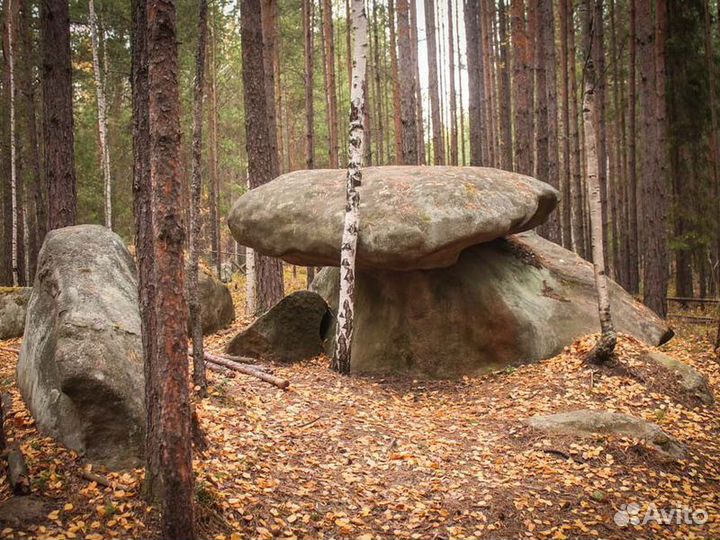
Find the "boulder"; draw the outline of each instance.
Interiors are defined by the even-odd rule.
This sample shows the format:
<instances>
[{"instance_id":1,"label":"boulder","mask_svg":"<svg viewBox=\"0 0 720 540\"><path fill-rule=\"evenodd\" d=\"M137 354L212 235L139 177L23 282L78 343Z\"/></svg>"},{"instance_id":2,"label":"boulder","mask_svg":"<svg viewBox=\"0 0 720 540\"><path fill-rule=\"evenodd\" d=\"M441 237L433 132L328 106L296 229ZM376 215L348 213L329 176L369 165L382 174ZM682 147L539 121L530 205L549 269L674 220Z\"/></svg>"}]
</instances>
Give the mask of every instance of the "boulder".
<instances>
[{"instance_id":1,"label":"boulder","mask_svg":"<svg viewBox=\"0 0 720 540\"><path fill-rule=\"evenodd\" d=\"M688 456L686 447L675 438L665 432L657 424L643 420L633 416L620 413L582 409L568 412L549 415L539 415L528 418L527 423L532 427L544 431L555 432L578 436L605 435L625 436L644 441L649 446L664 455L676 459L683 459Z\"/></svg>"},{"instance_id":2,"label":"boulder","mask_svg":"<svg viewBox=\"0 0 720 540\"><path fill-rule=\"evenodd\" d=\"M46 519L51 507L48 503L53 501L47 501L40 497L33 495L26 496L13 496L0 504L0 524L6 527L17 528L29 525L36 525Z\"/></svg>"},{"instance_id":3,"label":"boulder","mask_svg":"<svg viewBox=\"0 0 720 540\"><path fill-rule=\"evenodd\" d=\"M228 345L226 350L228 354L258 358L265 358L281 362L293 362L314 357L324 352L321 336L323 323L328 314L328 307L322 297L313 292L303 290L288 295L246 329L239 333Z\"/></svg>"},{"instance_id":4,"label":"boulder","mask_svg":"<svg viewBox=\"0 0 720 540\"><path fill-rule=\"evenodd\" d=\"M104 227L93 225L81 225L54 230L48 233L39 255L37 274L28 305L27 322L17 368L18 387L39 429L89 459L113 467L137 466L142 455L145 423L143 361L135 266L132 258L119 236Z\"/></svg>"},{"instance_id":5,"label":"boulder","mask_svg":"<svg viewBox=\"0 0 720 540\"><path fill-rule=\"evenodd\" d=\"M0 340L17 338L23 335L28 300L32 289L20 287L0 287Z\"/></svg>"},{"instance_id":6,"label":"boulder","mask_svg":"<svg viewBox=\"0 0 720 540\"><path fill-rule=\"evenodd\" d=\"M542 223L557 205L559 193L549 185L527 176L491 168L463 167L384 166L364 168L360 195L360 226L356 263L358 268L393 270L429 269L452 266L465 248L510 234L531 229ZM238 244L251 247L266 255L279 257L290 263L305 266L339 266L341 241L345 210L345 170L312 170L291 172L248 192L237 200L227 222Z\"/></svg>"},{"instance_id":7,"label":"boulder","mask_svg":"<svg viewBox=\"0 0 720 540\"><path fill-rule=\"evenodd\" d=\"M654 362L671 371L677 375L679 379L679 385L684 391L700 400L704 405L712 405L715 399L707 378L692 367L660 351L649 351L646 355L647 360Z\"/></svg>"},{"instance_id":8,"label":"boulder","mask_svg":"<svg viewBox=\"0 0 720 540\"><path fill-rule=\"evenodd\" d=\"M600 331L592 266L575 254L532 233L523 234L475 246L464 250L455 266L441 269L404 272L361 270L356 273L354 337L350 370L359 373L406 372L413 375L447 377L478 374L510 365L537 361L554 356L580 336ZM665 322L612 281L610 287L613 318L616 329L654 346L667 341L672 335ZM339 268L325 268L311 285L326 301L333 312L337 312ZM334 327L325 331L327 353L332 354Z\"/></svg>"},{"instance_id":9,"label":"boulder","mask_svg":"<svg viewBox=\"0 0 720 540\"><path fill-rule=\"evenodd\" d=\"M216 278L207 270L201 268L198 278L198 292L201 310L201 317L204 335L215 333L220 329L228 327L235 320L235 311L231 294L227 286Z\"/></svg>"}]
</instances>

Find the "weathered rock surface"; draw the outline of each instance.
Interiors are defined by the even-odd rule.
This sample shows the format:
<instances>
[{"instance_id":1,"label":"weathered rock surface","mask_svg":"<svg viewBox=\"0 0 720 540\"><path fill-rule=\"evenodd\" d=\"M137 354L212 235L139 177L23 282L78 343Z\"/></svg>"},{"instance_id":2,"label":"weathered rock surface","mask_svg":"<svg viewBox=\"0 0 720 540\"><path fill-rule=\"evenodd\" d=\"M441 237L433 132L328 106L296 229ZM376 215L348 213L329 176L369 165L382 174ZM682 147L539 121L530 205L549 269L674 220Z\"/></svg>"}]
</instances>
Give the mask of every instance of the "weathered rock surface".
<instances>
[{"instance_id":1,"label":"weathered rock surface","mask_svg":"<svg viewBox=\"0 0 720 540\"><path fill-rule=\"evenodd\" d=\"M298 291L287 296L245 330L240 333L227 345L227 354L257 358L265 358L282 362L293 362L317 356L324 351L321 333L324 319L328 313L328 306L320 295L309 291Z\"/></svg>"},{"instance_id":2,"label":"weathered rock surface","mask_svg":"<svg viewBox=\"0 0 720 540\"><path fill-rule=\"evenodd\" d=\"M675 438L665 432L658 425L630 415L620 413L584 409L550 415L540 415L529 418L527 422L531 427L545 431L556 432L579 436L598 435L607 435L624 436L642 440L648 445L664 455L677 459L684 459L687 454L686 447Z\"/></svg>"},{"instance_id":3,"label":"weathered rock surface","mask_svg":"<svg viewBox=\"0 0 720 540\"><path fill-rule=\"evenodd\" d=\"M491 168L458 167L384 166L364 168L360 200L361 224L356 263L359 268L403 270L440 268L453 265L461 251L468 247L510 234L529 230L544 222L557 204L559 193L549 185L527 176ZM342 231L345 209L345 170L312 170L289 173L246 193L235 203L228 220L231 231L238 243L298 265L339 266Z\"/></svg>"},{"instance_id":4,"label":"weathered rock surface","mask_svg":"<svg viewBox=\"0 0 720 540\"><path fill-rule=\"evenodd\" d=\"M0 340L20 337L23 335L27 306L32 288L12 287L0 287Z\"/></svg>"},{"instance_id":5,"label":"weathered rock surface","mask_svg":"<svg viewBox=\"0 0 720 540\"><path fill-rule=\"evenodd\" d=\"M0 504L0 524L13 528L18 528L27 525L35 525L47 517L47 515L50 510L50 505L43 499L33 494L28 496L14 496Z\"/></svg>"},{"instance_id":6,"label":"weathered rock surface","mask_svg":"<svg viewBox=\"0 0 720 540\"><path fill-rule=\"evenodd\" d=\"M201 309L201 317L204 335L210 334L228 326L235 320L235 312L231 294L227 286L205 270L201 268L198 278L198 292Z\"/></svg>"},{"instance_id":7,"label":"weathered rock surface","mask_svg":"<svg viewBox=\"0 0 720 540\"><path fill-rule=\"evenodd\" d=\"M354 337L351 364L352 371L362 373L405 372L432 377L450 377L480 373L514 364L533 362L554 356L580 336L599 331L596 297L591 265L571 252L532 233L525 233L472 247L461 254L457 264L449 268L424 271L398 272L365 270L356 273ZM618 331L631 335L653 346L668 340L673 335L664 322L612 281L610 287L614 322ZM325 268L312 285L336 313L338 298L339 273L337 268ZM328 355L332 353L334 329L330 327L325 334Z\"/></svg>"},{"instance_id":8,"label":"weathered rock surface","mask_svg":"<svg viewBox=\"0 0 720 540\"><path fill-rule=\"evenodd\" d=\"M715 399L707 378L692 367L666 354L659 351L649 351L646 356L650 361L655 362L678 375L681 388L690 395L696 397L705 405L710 405L714 403Z\"/></svg>"},{"instance_id":9,"label":"weathered rock surface","mask_svg":"<svg viewBox=\"0 0 720 540\"><path fill-rule=\"evenodd\" d=\"M119 236L101 226L82 225L55 230L49 233L40 252L36 278L28 306L27 322L17 369L18 384L23 397L40 429L89 459L114 467L137 465L142 454L145 419L143 365L136 278L134 262Z\"/></svg>"}]
</instances>

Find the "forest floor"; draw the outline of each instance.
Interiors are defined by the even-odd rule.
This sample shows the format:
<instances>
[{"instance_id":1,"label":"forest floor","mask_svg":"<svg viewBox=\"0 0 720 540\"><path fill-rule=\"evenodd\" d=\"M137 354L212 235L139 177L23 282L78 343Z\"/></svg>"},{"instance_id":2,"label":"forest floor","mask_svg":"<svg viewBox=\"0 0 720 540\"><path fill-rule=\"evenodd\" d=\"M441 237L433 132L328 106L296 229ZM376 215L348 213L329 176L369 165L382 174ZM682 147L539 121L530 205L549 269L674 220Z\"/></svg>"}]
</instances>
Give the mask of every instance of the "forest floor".
<instances>
[{"instance_id":1,"label":"forest floor","mask_svg":"<svg viewBox=\"0 0 720 540\"><path fill-rule=\"evenodd\" d=\"M211 397L195 403L210 449L195 458L198 525L201 537L228 538L570 538L720 538L720 417L717 406L703 406L676 392L672 384L653 378L641 356L646 347L631 338L622 337L617 354L628 372L592 370L581 361L594 340L587 336L548 361L473 378L451 381L341 376L329 370L324 357L291 366L273 366L274 373L292 381L287 392L239 374L234 380L209 371ZM0 390L12 396L13 406L5 425L11 440L18 441L29 462L34 496L41 499L47 512L39 520L1 529L1 537L81 538L85 539L157 537L157 512L140 497L142 470L103 474L113 486L105 487L80 477L84 461L38 432L15 387L16 354L0 350ZM605 409L632 414L656 422L690 448L687 461L668 462L635 440L605 437L575 440L534 432L522 422L528 416L580 408ZM708 327L686 326L662 349L706 374L716 393L720 393L720 367L711 353ZM614 516L631 503L666 511L683 507L708 513L706 524L673 524L617 525ZM207 348L217 352L247 321L240 315L234 327L206 339ZM239 315L243 313L242 283L233 284ZM5 480L0 479L0 502L10 497ZM299 287L303 276L288 276L291 288ZM19 340L0 342L0 348L18 348Z\"/></svg>"}]
</instances>

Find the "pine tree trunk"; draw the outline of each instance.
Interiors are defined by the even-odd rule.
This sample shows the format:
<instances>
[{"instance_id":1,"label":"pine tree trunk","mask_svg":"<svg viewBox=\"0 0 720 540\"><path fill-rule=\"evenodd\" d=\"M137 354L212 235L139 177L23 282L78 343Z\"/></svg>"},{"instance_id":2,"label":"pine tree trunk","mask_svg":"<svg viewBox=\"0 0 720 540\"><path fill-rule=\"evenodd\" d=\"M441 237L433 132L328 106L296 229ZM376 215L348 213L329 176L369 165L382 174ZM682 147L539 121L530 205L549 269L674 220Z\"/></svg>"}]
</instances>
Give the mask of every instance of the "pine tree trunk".
<instances>
[{"instance_id":1,"label":"pine tree trunk","mask_svg":"<svg viewBox=\"0 0 720 540\"><path fill-rule=\"evenodd\" d=\"M331 0L322 0L323 5L322 14L322 21L325 55L326 88L327 104L327 116L329 140L329 168L338 168L339 165L338 156L339 147L338 142L338 129L337 94L335 76L335 61L332 5Z\"/></svg>"},{"instance_id":2,"label":"pine tree trunk","mask_svg":"<svg viewBox=\"0 0 720 540\"><path fill-rule=\"evenodd\" d=\"M341 248L339 304L336 327L336 345L331 367L340 373L349 374L351 366L351 352L353 332L354 308L355 262L359 224L359 193L357 188L361 186L362 177L364 133L363 116L362 112L365 106L363 89L366 65L368 42L367 20L363 0L353 0L353 25L355 33L355 46L354 50L352 95L350 111L349 150L346 195L347 201Z\"/></svg>"},{"instance_id":3,"label":"pine tree trunk","mask_svg":"<svg viewBox=\"0 0 720 540\"><path fill-rule=\"evenodd\" d=\"M461 158L461 165L467 165L466 153L465 134L465 116L463 96L463 79L462 74L463 70L461 69L462 63L462 50L460 44L459 8L460 0L455 0L455 13L454 13L456 33L456 42L458 74L459 82L458 88L459 100L459 142Z\"/></svg>"},{"instance_id":4,"label":"pine tree trunk","mask_svg":"<svg viewBox=\"0 0 720 540\"><path fill-rule=\"evenodd\" d=\"M200 221L202 186L202 146L203 100L207 31L207 0L199 0L198 33L198 39L195 62L196 71L193 92L193 122L192 145L190 216L189 240L190 252L188 288L188 304L193 353L193 383L203 397L207 395L207 386L204 357L203 334L198 286L198 282L200 251Z\"/></svg>"},{"instance_id":5,"label":"pine tree trunk","mask_svg":"<svg viewBox=\"0 0 720 540\"><path fill-rule=\"evenodd\" d=\"M637 21L637 44L639 61L641 117L642 132L640 153L641 161L641 174L640 188L642 195L642 242L644 254L643 275L643 291L644 303L662 317L666 315L667 261L666 230L666 215L663 196L666 192L666 182L659 158L665 150L661 145L661 123L665 119L660 117L660 111L664 104L660 105L657 86L665 81L657 81L655 39L661 40L662 36L656 34L653 22L652 5L648 2L640 2L638 6Z\"/></svg>"},{"instance_id":6,"label":"pine tree trunk","mask_svg":"<svg viewBox=\"0 0 720 540\"><path fill-rule=\"evenodd\" d=\"M636 81L637 59L637 34L636 29L637 23L636 0L629 0L630 4L629 68L628 127L627 145L628 149L628 204L629 226L629 250L628 254L629 264L628 291L633 294L638 294L640 290L639 275L639 229L638 218L639 210L637 202L638 187L636 150L637 132L637 104L638 98Z\"/></svg>"},{"instance_id":7,"label":"pine tree trunk","mask_svg":"<svg viewBox=\"0 0 720 540\"><path fill-rule=\"evenodd\" d=\"M179 158L180 130L180 108L177 77L178 69L175 4L164 0L148 0L147 19L150 161L150 181L154 191L152 195L155 273L150 279L155 281L156 334L149 337L155 341L154 355L150 360L150 370L154 372L153 378L145 383L156 384L159 423L151 428L158 431L159 472L162 488L162 531L165 538L194 538L193 503L193 479L191 445L191 419L188 384L187 341L186 318L178 315L186 312L183 246L185 233L181 214L174 208L182 192Z\"/></svg>"},{"instance_id":8,"label":"pine tree trunk","mask_svg":"<svg viewBox=\"0 0 720 540\"><path fill-rule=\"evenodd\" d=\"M579 123L577 89L577 77L575 57L575 32L573 3L568 1L567 5L569 58L570 106L570 133L572 158L571 163L572 174L570 190L572 231L573 235L573 245L576 252L584 259L589 259L589 254L586 248L585 237L584 203L582 175L582 147L579 129Z\"/></svg>"},{"instance_id":9,"label":"pine tree trunk","mask_svg":"<svg viewBox=\"0 0 720 540\"><path fill-rule=\"evenodd\" d=\"M279 141L277 125L278 121L277 114L275 75L275 60L276 40L275 23L273 15L275 10L277 0L261 0L261 5L263 45L263 63L266 94L266 100L271 152L271 178L277 177L280 173L278 142Z\"/></svg>"},{"instance_id":10,"label":"pine tree trunk","mask_svg":"<svg viewBox=\"0 0 720 540\"><path fill-rule=\"evenodd\" d=\"M40 7L40 22L42 53L42 75L44 154L45 177L48 187L49 215L49 228L54 229L76 224L77 204L74 147L74 129L72 95L69 4L66 0L43 0Z\"/></svg>"},{"instance_id":11,"label":"pine tree trunk","mask_svg":"<svg viewBox=\"0 0 720 540\"><path fill-rule=\"evenodd\" d=\"M218 116L216 62L216 43L214 15L208 29L210 40L210 45L207 49L208 58L208 73L209 77L208 94L210 108L209 112L208 163L209 211L212 259L215 265L216 274L220 278L222 262L219 199L220 192L219 185L218 160Z\"/></svg>"},{"instance_id":12,"label":"pine tree trunk","mask_svg":"<svg viewBox=\"0 0 720 540\"><path fill-rule=\"evenodd\" d=\"M617 339L611 316L609 292L603 250L603 235L601 197L600 193L601 187L598 176L599 170L596 137L594 126L595 91L597 87L597 78L595 73L592 49L598 46L599 33L596 25L603 24L589 14L586 14L585 37L586 46L584 78L583 116L585 135L587 188L590 208L591 229L594 273L601 330L601 335L593 349L588 354L586 359L589 363L600 364L608 362L613 355ZM585 0L584 9L591 13L593 0Z\"/></svg>"},{"instance_id":13,"label":"pine tree trunk","mask_svg":"<svg viewBox=\"0 0 720 540\"><path fill-rule=\"evenodd\" d=\"M248 176L251 189L264 184L273 179L271 137L268 112L266 84L264 79L256 76L262 72L264 63L263 38L261 27L261 13L260 0L243 0L241 22L241 37L243 65L242 70L244 89L245 121L246 133L252 136L246 136L248 163ZM282 265L279 260L254 253L256 281L257 305L258 311L263 312L269 309L283 297L283 280Z\"/></svg>"},{"instance_id":14,"label":"pine tree trunk","mask_svg":"<svg viewBox=\"0 0 720 540\"><path fill-rule=\"evenodd\" d=\"M464 10L466 45L467 65L469 89L468 104L469 139L470 153L470 166L482 166L486 164L484 152L485 144L483 140L484 124L483 118L484 112L483 106L484 84L483 72L481 68L482 60L480 39L481 40L479 5L478 0L465 0Z\"/></svg>"},{"instance_id":15,"label":"pine tree trunk","mask_svg":"<svg viewBox=\"0 0 720 540\"><path fill-rule=\"evenodd\" d=\"M435 0L425 0L425 24L427 48L427 56L429 75L429 90L432 120L433 146L433 163L436 165L441 165L445 163L445 157L440 106L437 54L436 25L435 18Z\"/></svg>"},{"instance_id":16,"label":"pine tree trunk","mask_svg":"<svg viewBox=\"0 0 720 540\"><path fill-rule=\"evenodd\" d=\"M414 71L414 61L410 21L409 0L397 0L397 15L399 58L400 113L401 129L399 137L400 138L401 152L399 162L405 165L416 165L420 162L418 154L417 127L416 81Z\"/></svg>"},{"instance_id":17,"label":"pine tree trunk","mask_svg":"<svg viewBox=\"0 0 720 540\"><path fill-rule=\"evenodd\" d=\"M450 126L449 165L458 165L458 133L457 110L456 85L455 44L455 31L453 22L453 0L448 1L448 51L449 73ZM456 4L458 0L454 0Z\"/></svg>"},{"instance_id":18,"label":"pine tree trunk","mask_svg":"<svg viewBox=\"0 0 720 540\"><path fill-rule=\"evenodd\" d=\"M314 0L303 0L303 27L304 33L305 79L305 102L306 124L305 165L307 170L314 169ZM309 288L314 278L314 267L311 266L307 268L307 287Z\"/></svg>"},{"instance_id":19,"label":"pine tree trunk","mask_svg":"<svg viewBox=\"0 0 720 540\"><path fill-rule=\"evenodd\" d=\"M106 228L112 229L112 189L110 163L110 156L107 138L107 107L104 84L100 67L99 52L98 20L95 11L94 0L88 0L89 20L93 66L94 81L96 89L96 97L98 117L98 128L101 163L104 185L104 215Z\"/></svg>"},{"instance_id":20,"label":"pine tree trunk","mask_svg":"<svg viewBox=\"0 0 720 540\"><path fill-rule=\"evenodd\" d=\"M380 72L381 68L380 61L380 44L378 36L379 25L378 24L378 13L377 0L373 0L372 5L373 37L373 71L375 87L375 98L374 103L377 132L377 140L376 144L377 150L377 164L382 166L385 162L385 149L384 144L385 132L383 118L383 93Z\"/></svg>"},{"instance_id":21,"label":"pine tree trunk","mask_svg":"<svg viewBox=\"0 0 720 540\"><path fill-rule=\"evenodd\" d=\"M398 38L396 32L395 9L395 4L394 0L388 0L388 14L390 59L391 63L391 74L393 105L393 117L395 133L395 156L394 163L399 164L403 163L403 138L404 130L402 120L400 74L398 62ZM408 29L405 37L407 38ZM407 18L407 9L405 17Z\"/></svg>"},{"instance_id":22,"label":"pine tree trunk","mask_svg":"<svg viewBox=\"0 0 720 540\"><path fill-rule=\"evenodd\" d=\"M511 92L510 69L508 50L509 45L508 28L507 5L505 0L500 0L498 4L499 30L499 37L500 41L499 46L500 58L499 67L500 71L499 80L500 120L502 145L501 162L501 167L506 170L513 170L512 118L511 113Z\"/></svg>"},{"instance_id":23,"label":"pine tree trunk","mask_svg":"<svg viewBox=\"0 0 720 540\"><path fill-rule=\"evenodd\" d=\"M534 136L532 127L533 97L532 43L527 30L525 19L525 0L511 0L511 17L513 64L513 80L512 91L514 128L515 138L514 143L515 171L524 174L533 175L532 157Z\"/></svg>"},{"instance_id":24,"label":"pine tree trunk","mask_svg":"<svg viewBox=\"0 0 720 540\"><path fill-rule=\"evenodd\" d=\"M494 65L492 59L492 32L490 24L491 15L488 0L480 0L480 22L483 63L484 71L483 69L485 88L484 92L485 100L484 110L485 112L485 125L486 127L485 136L488 152L488 162L492 167L497 167L497 156L498 158L496 133L494 87L493 81Z\"/></svg>"},{"instance_id":25,"label":"pine tree trunk","mask_svg":"<svg viewBox=\"0 0 720 540\"><path fill-rule=\"evenodd\" d=\"M561 137L562 147L562 158L560 162L560 181L562 197L560 208L562 224L562 245L567 249L573 250L572 232L571 183L570 160L570 113L568 72L569 68L568 27L572 22L568 16L568 6L569 0L560 0L559 7L560 39L560 46L561 92L560 103L562 119L562 133Z\"/></svg>"}]
</instances>

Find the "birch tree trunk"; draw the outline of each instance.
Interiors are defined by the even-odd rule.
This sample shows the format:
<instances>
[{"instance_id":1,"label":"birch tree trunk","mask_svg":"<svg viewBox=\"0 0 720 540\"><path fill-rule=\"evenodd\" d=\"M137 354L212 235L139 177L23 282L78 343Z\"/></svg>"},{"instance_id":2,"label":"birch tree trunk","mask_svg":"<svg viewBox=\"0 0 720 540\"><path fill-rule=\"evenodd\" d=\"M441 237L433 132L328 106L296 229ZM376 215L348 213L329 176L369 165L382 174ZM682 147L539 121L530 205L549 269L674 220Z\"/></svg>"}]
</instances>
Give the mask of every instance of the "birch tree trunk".
<instances>
[{"instance_id":1,"label":"birch tree trunk","mask_svg":"<svg viewBox=\"0 0 720 540\"><path fill-rule=\"evenodd\" d=\"M7 42L8 46L7 59L9 86L10 132L10 157L11 179L11 217L12 221L11 244L12 283L16 288L20 282L18 246L18 192L17 163L16 128L15 74L14 66L13 19L14 14L12 0L7 0L6 13Z\"/></svg>"},{"instance_id":2,"label":"birch tree trunk","mask_svg":"<svg viewBox=\"0 0 720 540\"><path fill-rule=\"evenodd\" d=\"M205 54L207 34L207 0L199 0L198 39L195 61L196 71L193 92L193 107L191 182L189 244L190 257L188 287L188 302L193 355L193 385L199 389L199 394L204 398L207 394L207 385L205 369L201 308L199 299L198 282L200 250L200 217L202 186L202 136L205 60Z\"/></svg>"},{"instance_id":3,"label":"birch tree trunk","mask_svg":"<svg viewBox=\"0 0 720 540\"><path fill-rule=\"evenodd\" d=\"M590 54L596 34L594 26L595 22L592 16L592 0L586 0L584 8L588 10L585 31L586 48L584 82L583 116L585 136L587 193L590 209L592 249L595 283L598 300L598 310L601 329L600 338L586 357L586 361L592 364L603 364L612 359L617 339L611 316L610 301L603 249L603 237L605 233L603 229L598 160L594 119L595 111L594 96L596 81L593 58Z\"/></svg>"},{"instance_id":4,"label":"birch tree trunk","mask_svg":"<svg viewBox=\"0 0 720 540\"><path fill-rule=\"evenodd\" d=\"M353 23L355 38L350 115L349 140L349 158L347 174L346 209L341 248L339 301L336 328L336 345L331 368L343 374L349 374L351 365L351 354L354 314L355 260L359 227L359 193L357 188L361 186L362 177L364 134L363 115L364 103L364 79L366 71L368 40L367 19L363 0L353 0L352 5Z\"/></svg>"},{"instance_id":5,"label":"birch tree trunk","mask_svg":"<svg viewBox=\"0 0 720 540\"><path fill-rule=\"evenodd\" d=\"M107 139L107 107L104 83L101 70L99 56L99 46L98 23L93 0L88 0L89 22L90 27L93 68L98 116L98 128L102 170L104 185L104 215L106 228L112 229L112 193L110 163L110 157Z\"/></svg>"}]
</instances>

